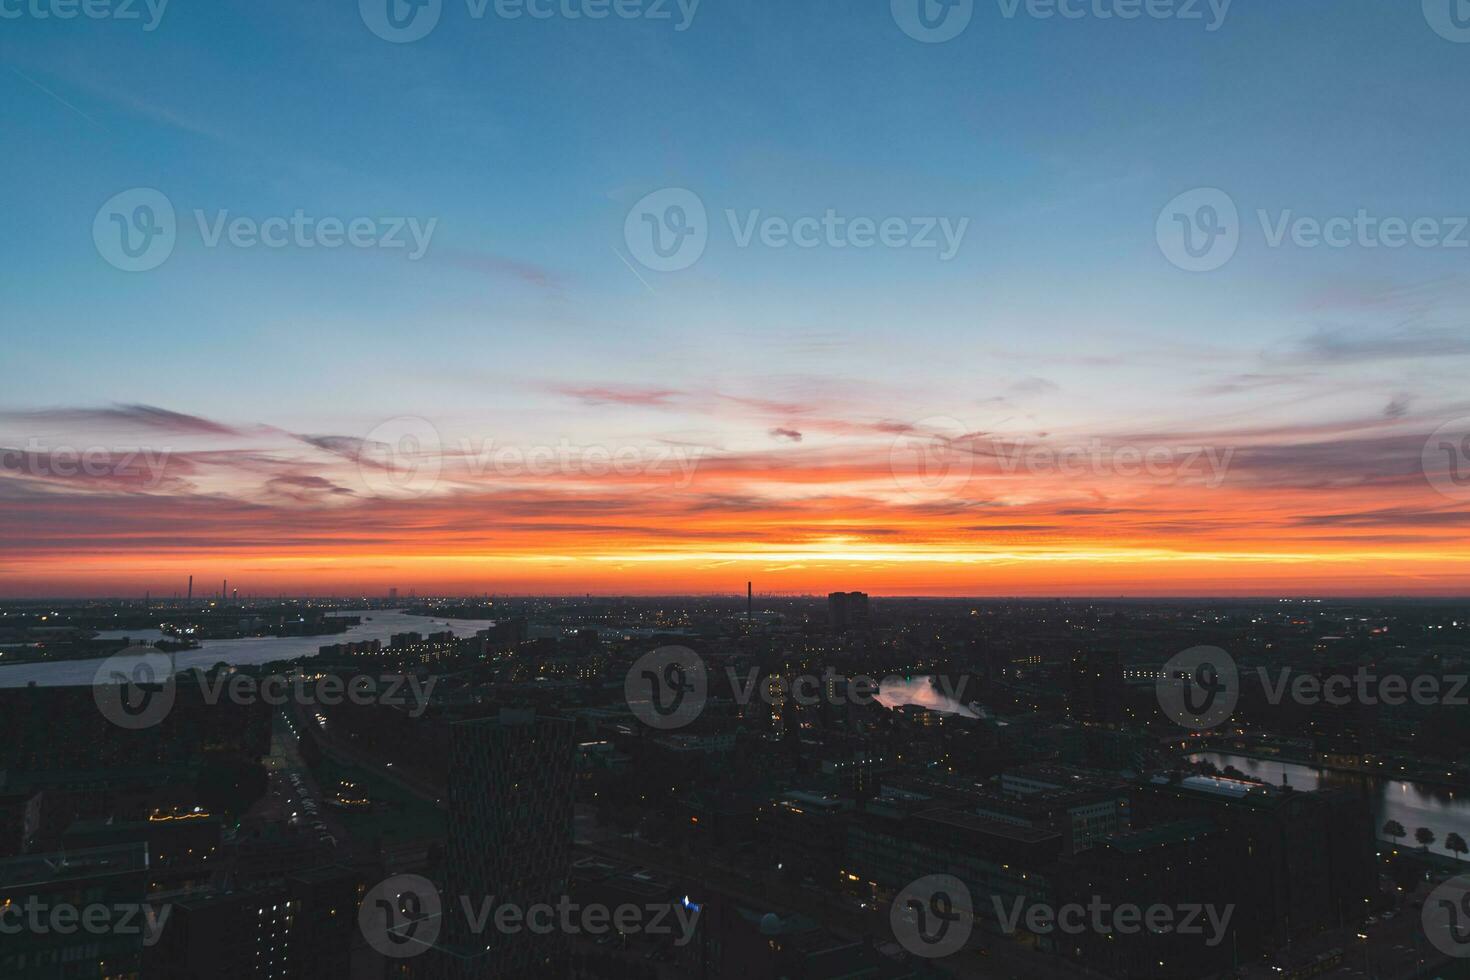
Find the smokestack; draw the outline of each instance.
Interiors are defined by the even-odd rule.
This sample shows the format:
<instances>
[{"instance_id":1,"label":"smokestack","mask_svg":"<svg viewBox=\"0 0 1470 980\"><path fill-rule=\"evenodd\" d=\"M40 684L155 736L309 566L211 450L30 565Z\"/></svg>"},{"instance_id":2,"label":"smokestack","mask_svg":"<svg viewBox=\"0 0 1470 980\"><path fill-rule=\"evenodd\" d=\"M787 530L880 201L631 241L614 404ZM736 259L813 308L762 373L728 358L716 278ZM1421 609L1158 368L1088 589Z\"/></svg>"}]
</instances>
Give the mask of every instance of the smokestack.
<instances>
[{"instance_id":1,"label":"smokestack","mask_svg":"<svg viewBox=\"0 0 1470 980\"><path fill-rule=\"evenodd\" d=\"M747 581L747 620L751 619L753 615L753 602L752 581Z\"/></svg>"},{"instance_id":2,"label":"smokestack","mask_svg":"<svg viewBox=\"0 0 1470 980\"><path fill-rule=\"evenodd\" d=\"M186 601L186 605L191 604L192 600L193 580L193 576L189 575L188 592Z\"/></svg>"}]
</instances>

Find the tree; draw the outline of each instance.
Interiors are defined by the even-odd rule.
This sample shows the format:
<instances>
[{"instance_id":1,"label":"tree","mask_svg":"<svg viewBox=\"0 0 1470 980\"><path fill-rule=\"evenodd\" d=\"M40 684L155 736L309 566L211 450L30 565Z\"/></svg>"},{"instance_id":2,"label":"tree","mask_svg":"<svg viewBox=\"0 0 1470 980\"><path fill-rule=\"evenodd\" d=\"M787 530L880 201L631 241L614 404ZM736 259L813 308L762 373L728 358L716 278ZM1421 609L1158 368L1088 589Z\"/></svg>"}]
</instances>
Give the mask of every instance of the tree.
<instances>
[{"instance_id":1,"label":"tree","mask_svg":"<svg viewBox=\"0 0 1470 980\"><path fill-rule=\"evenodd\" d=\"M1445 842L1445 846L1447 850L1458 855L1462 855L1466 853L1470 853L1470 846L1460 834L1455 832L1450 832L1446 837Z\"/></svg>"},{"instance_id":2,"label":"tree","mask_svg":"<svg viewBox=\"0 0 1470 980\"><path fill-rule=\"evenodd\" d=\"M1406 835L1406 831L1402 824L1395 820L1390 819L1385 824L1382 830L1385 835L1395 839L1396 842L1401 839Z\"/></svg>"},{"instance_id":3,"label":"tree","mask_svg":"<svg viewBox=\"0 0 1470 980\"><path fill-rule=\"evenodd\" d=\"M1422 845L1426 852L1431 844L1436 840L1436 834L1431 830L1424 827L1420 827L1415 832L1415 837L1418 843Z\"/></svg>"}]
</instances>

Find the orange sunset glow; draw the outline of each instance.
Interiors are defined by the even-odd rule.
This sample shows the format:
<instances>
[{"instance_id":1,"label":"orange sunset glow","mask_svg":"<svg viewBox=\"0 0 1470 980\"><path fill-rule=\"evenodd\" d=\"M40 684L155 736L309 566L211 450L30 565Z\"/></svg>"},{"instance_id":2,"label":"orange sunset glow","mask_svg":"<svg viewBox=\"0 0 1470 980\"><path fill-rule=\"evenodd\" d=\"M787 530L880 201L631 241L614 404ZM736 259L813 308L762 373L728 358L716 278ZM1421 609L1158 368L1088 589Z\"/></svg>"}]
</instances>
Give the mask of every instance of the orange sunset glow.
<instances>
[{"instance_id":1,"label":"orange sunset glow","mask_svg":"<svg viewBox=\"0 0 1470 980\"><path fill-rule=\"evenodd\" d=\"M859 583L875 593L925 595L1453 594L1470 584L1470 544L1458 532L1467 518L1449 467L1437 468L1427 419L1376 418L1304 430L1110 436L966 432L933 420L915 426L886 420L832 426L826 439L807 435L755 453L631 440L621 445L489 445L451 436L423 417L390 420L364 438L300 436L156 410L129 420L187 448L164 451L111 450L91 474L65 456L10 455L4 507L10 545L0 584L8 594L177 592L190 574L207 583L227 579L243 593L376 594L391 586L428 593L735 593L750 579L765 593L822 592L837 583ZM790 433L800 433L801 414L786 405Z\"/></svg>"}]
</instances>

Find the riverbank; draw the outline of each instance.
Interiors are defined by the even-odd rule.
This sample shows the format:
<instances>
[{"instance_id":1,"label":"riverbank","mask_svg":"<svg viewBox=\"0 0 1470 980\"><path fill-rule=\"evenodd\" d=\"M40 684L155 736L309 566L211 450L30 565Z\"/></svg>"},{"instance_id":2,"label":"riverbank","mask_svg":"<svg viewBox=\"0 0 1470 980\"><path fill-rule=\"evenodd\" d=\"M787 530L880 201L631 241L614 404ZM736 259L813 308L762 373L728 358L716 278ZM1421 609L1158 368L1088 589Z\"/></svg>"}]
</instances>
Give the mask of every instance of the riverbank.
<instances>
[{"instance_id":1,"label":"riverbank","mask_svg":"<svg viewBox=\"0 0 1470 980\"><path fill-rule=\"evenodd\" d=\"M324 637L257 637L221 640L205 640L200 648L175 654L175 669L181 671L197 667L209 669L219 662L234 666L253 666L317 656ZM489 620L429 620L395 611L369 610L341 610L340 615L360 617L360 622L337 636L336 642L360 642L378 640L386 645L394 634L416 632L422 633L448 631L458 636L469 636L494 624ZM0 687L22 687L33 683L39 686L90 686L107 658L99 656L86 659L21 663L0 662ZM117 670L126 666L113 664Z\"/></svg>"},{"instance_id":2,"label":"riverbank","mask_svg":"<svg viewBox=\"0 0 1470 980\"><path fill-rule=\"evenodd\" d=\"M1461 792L1470 792L1470 774L1453 775L1427 769L1410 771L1402 769L1395 771L1382 767L1349 766L1334 762L1293 755L1274 754L1255 749L1245 748L1230 745L1224 747L1208 746L1191 750L1188 754L1210 753L1236 756L1264 761L1275 762L1345 774L1385 780L1399 780L1440 787Z\"/></svg>"},{"instance_id":3,"label":"riverbank","mask_svg":"<svg viewBox=\"0 0 1470 980\"><path fill-rule=\"evenodd\" d=\"M1430 854L1454 858L1443 846L1450 832L1470 841L1470 793L1409 780L1385 778L1374 773L1342 772L1281 759L1233 753L1200 751L1188 754L1191 761L1208 761L1221 770L1231 766L1248 777L1276 786L1287 785L1304 792L1332 788L1350 789L1364 795L1372 803L1375 834L1381 834L1383 826L1391 819L1405 828L1407 835L1404 840L1392 845L1404 849L1416 848L1413 834L1420 828L1427 828L1436 835Z\"/></svg>"}]
</instances>

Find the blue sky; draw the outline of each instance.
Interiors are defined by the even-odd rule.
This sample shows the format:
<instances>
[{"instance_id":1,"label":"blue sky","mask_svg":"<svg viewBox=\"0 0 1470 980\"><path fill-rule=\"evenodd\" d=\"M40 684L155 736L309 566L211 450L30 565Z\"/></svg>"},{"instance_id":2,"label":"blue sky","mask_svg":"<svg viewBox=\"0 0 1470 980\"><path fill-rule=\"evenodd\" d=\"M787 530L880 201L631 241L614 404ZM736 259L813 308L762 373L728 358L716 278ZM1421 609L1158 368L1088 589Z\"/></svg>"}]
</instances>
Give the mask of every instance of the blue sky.
<instances>
[{"instance_id":1,"label":"blue sky","mask_svg":"<svg viewBox=\"0 0 1470 980\"><path fill-rule=\"evenodd\" d=\"M449 0L438 28L421 42L390 46L367 31L354 4L188 4L175 0L152 33L126 22L13 20L0 37L9 215L32 234L5 238L7 338L40 384L23 401L126 400L140 373L166 377L195 410L243 414L269 394L309 412L325 360L363 371L407 334L433 342L405 361L497 378L683 372L716 353L733 370L872 376L876 346L885 369L934 370L935 354L1102 349L1162 343L1264 347L1314 330L1301 308L1318 289L1433 279L1463 270L1463 253L1263 250L1256 234L1227 268L1208 276L1184 275L1160 259L1152 221L1165 200L1196 185L1223 187L1242 205L1325 215L1365 208L1407 216L1470 211L1462 170L1468 136L1454 97L1470 75L1470 49L1434 35L1414 5L1353 2L1236 3L1214 33L1199 22L1005 19L997 2L979 3L969 29L948 44L918 44L898 30L885 4L796 3L775 12L706 0L682 33L668 21L472 20L461 0ZM203 250L191 230L162 270L128 276L99 261L86 230L100 202L133 185L161 188L182 212L424 215L440 219L429 257L417 264L373 254ZM852 215L951 215L971 218L961 254L946 264L918 252L734 249L720 215L725 208L795 216L831 207ZM617 258L623 214L640 195L667 185L695 189L717 220L708 254L687 274L650 275L652 295ZM804 336L845 340L804 357L784 342ZM249 389L216 383L226 366L250 379Z\"/></svg>"},{"instance_id":2,"label":"blue sky","mask_svg":"<svg viewBox=\"0 0 1470 980\"><path fill-rule=\"evenodd\" d=\"M154 31L136 21L38 18L33 11L64 0L0 0L0 170L11 234L0 239L8 387L0 394L0 444L31 432L41 411L141 403L246 427L361 436L387 416L427 415L449 432L496 431L527 439L690 441L719 450L770 450L773 429L809 417L915 421L939 415L1009 432L1241 431L1403 416L1427 429L1464 409L1467 248L1268 248L1255 212L1441 219L1470 213L1463 93L1470 78L1470 46L1436 34L1417 0L1237 0L1214 31L1202 20L1097 18L1006 17L1001 0L976 0L970 25L953 40L931 45L905 35L886 2L700 3L685 31L672 20L471 17L464 0L445 0L439 25L421 41L392 45L368 30L356 2L169 2ZM436 224L422 260L382 249L205 248L192 214L411 217ZM724 213L966 220L965 236L951 261L919 248L737 247ZM124 273L99 256L90 231L103 201L138 186L161 190L180 216L175 251L154 271ZM1222 269L1194 274L1170 264L1154 235L1165 202L1197 187L1225 190L1242 215L1239 251ZM623 222L636 201L665 187L693 190L708 211L709 246L689 269L656 273L630 255ZM648 396L664 389L720 394L715 402Z\"/></svg>"}]
</instances>

